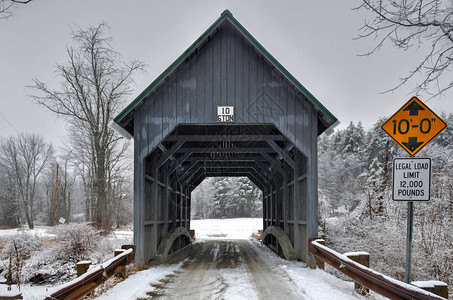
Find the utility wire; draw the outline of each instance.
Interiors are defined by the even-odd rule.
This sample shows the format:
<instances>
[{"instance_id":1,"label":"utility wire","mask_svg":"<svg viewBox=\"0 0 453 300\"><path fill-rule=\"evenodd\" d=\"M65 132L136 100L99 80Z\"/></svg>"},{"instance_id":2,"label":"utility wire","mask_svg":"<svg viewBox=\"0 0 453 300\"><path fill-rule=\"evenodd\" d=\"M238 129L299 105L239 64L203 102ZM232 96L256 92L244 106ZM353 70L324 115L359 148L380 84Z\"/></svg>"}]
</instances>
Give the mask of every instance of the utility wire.
<instances>
[{"instance_id":1,"label":"utility wire","mask_svg":"<svg viewBox=\"0 0 453 300\"><path fill-rule=\"evenodd\" d=\"M1 113L0 112L0 116L9 124L12 129L13 127L13 130L17 133L18 133L17 129L13 126L11 122L9 122L9 120Z\"/></svg>"}]
</instances>

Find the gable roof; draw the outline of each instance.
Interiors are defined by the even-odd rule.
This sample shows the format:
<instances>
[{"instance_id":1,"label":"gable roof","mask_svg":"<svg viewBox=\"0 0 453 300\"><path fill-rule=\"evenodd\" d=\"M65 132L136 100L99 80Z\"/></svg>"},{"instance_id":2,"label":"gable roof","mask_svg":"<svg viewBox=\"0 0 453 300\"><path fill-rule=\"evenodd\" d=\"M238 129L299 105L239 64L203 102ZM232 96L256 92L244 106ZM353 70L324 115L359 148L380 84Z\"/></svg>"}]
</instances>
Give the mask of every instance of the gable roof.
<instances>
[{"instance_id":1,"label":"gable roof","mask_svg":"<svg viewBox=\"0 0 453 300\"><path fill-rule=\"evenodd\" d=\"M144 90L121 112L112 120L125 130L131 131L126 128L131 128L128 124L133 121L134 110L140 105L142 101L158 87L181 65L194 53L196 52L199 47L203 46L210 36L214 34L222 23L229 21L245 38L255 49L259 53L278 71L298 90L310 101L315 109L319 114L322 122L326 127L319 132L320 134L332 125L337 122L337 118L325 107L290 73L247 31L233 16L229 10L225 10L217 20L184 52L161 74ZM128 133L133 135L133 131Z\"/></svg>"}]
</instances>

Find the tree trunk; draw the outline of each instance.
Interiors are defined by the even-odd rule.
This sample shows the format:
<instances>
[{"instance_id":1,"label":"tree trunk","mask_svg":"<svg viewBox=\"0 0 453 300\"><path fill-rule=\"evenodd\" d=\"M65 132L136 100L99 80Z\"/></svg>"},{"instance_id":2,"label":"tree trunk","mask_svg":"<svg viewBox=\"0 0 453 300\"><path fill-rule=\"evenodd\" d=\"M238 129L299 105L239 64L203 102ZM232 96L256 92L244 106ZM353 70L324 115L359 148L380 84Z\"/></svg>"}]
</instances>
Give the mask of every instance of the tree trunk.
<instances>
[{"instance_id":1,"label":"tree trunk","mask_svg":"<svg viewBox=\"0 0 453 300\"><path fill-rule=\"evenodd\" d=\"M97 163L96 184L96 188L97 198L98 202L96 216L97 214L97 226L102 229L108 231L111 229L109 224L109 220L108 215L109 215L107 193L106 171L105 164L105 151L101 147L97 147Z\"/></svg>"},{"instance_id":2,"label":"tree trunk","mask_svg":"<svg viewBox=\"0 0 453 300\"><path fill-rule=\"evenodd\" d=\"M34 229L34 216L33 201L31 201L30 204L30 219L28 221L29 229Z\"/></svg>"}]
</instances>

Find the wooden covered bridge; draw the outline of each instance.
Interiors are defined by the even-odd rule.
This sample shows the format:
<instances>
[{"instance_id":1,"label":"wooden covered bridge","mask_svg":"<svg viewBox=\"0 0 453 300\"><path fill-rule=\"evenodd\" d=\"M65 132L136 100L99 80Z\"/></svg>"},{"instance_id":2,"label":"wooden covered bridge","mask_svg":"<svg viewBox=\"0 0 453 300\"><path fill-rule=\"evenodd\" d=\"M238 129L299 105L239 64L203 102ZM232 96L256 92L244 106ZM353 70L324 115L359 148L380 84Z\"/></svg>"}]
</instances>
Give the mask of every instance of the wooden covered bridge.
<instances>
[{"instance_id":1,"label":"wooden covered bridge","mask_svg":"<svg viewBox=\"0 0 453 300\"><path fill-rule=\"evenodd\" d=\"M263 191L263 225L265 243L276 252L289 259L297 258L310 263L307 247L307 239L317 237L318 222L317 173L317 138L338 120L297 80L264 49L242 25L228 11L224 11L219 19L131 103L114 119L115 125L123 134L134 138L134 239L137 263L144 265L152 260L165 258L168 253L180 249L189 243L191 193L206 177L219 176L246 176Z\"/></svg>"}]
</instances>

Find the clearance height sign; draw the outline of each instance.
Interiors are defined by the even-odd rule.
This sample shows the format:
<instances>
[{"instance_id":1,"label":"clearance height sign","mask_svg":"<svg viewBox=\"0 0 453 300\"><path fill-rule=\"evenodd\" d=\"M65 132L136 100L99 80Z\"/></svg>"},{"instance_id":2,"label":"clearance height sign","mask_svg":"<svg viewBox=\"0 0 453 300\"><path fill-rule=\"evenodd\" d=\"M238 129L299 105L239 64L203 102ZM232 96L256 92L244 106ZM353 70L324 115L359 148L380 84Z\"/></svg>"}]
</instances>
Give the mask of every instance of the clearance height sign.
<instances>
[{"instance_id":1,"label":"clearance height sign","mask_svg":"<svg viewBox=\"0 0 453 300\"><path fill-rule=\"evenodd\" d=\"M431 169L431 158L395 158L393 161L393 200L406 201L430 201Z\"/></svg>"},{"instance_id":2,"label":"clearance height sign","mask_svg":"<svg viewBox=\"0 0 453 300\"><path fill-rule=\"evenodd\" d=\"M381 126L381 129L387 134L412 157L416 155L420 150L439 134L443 130L447 127L447 124L428 107L416 97L413 97L404 105Z\"/></svg>"}]
</instances>

